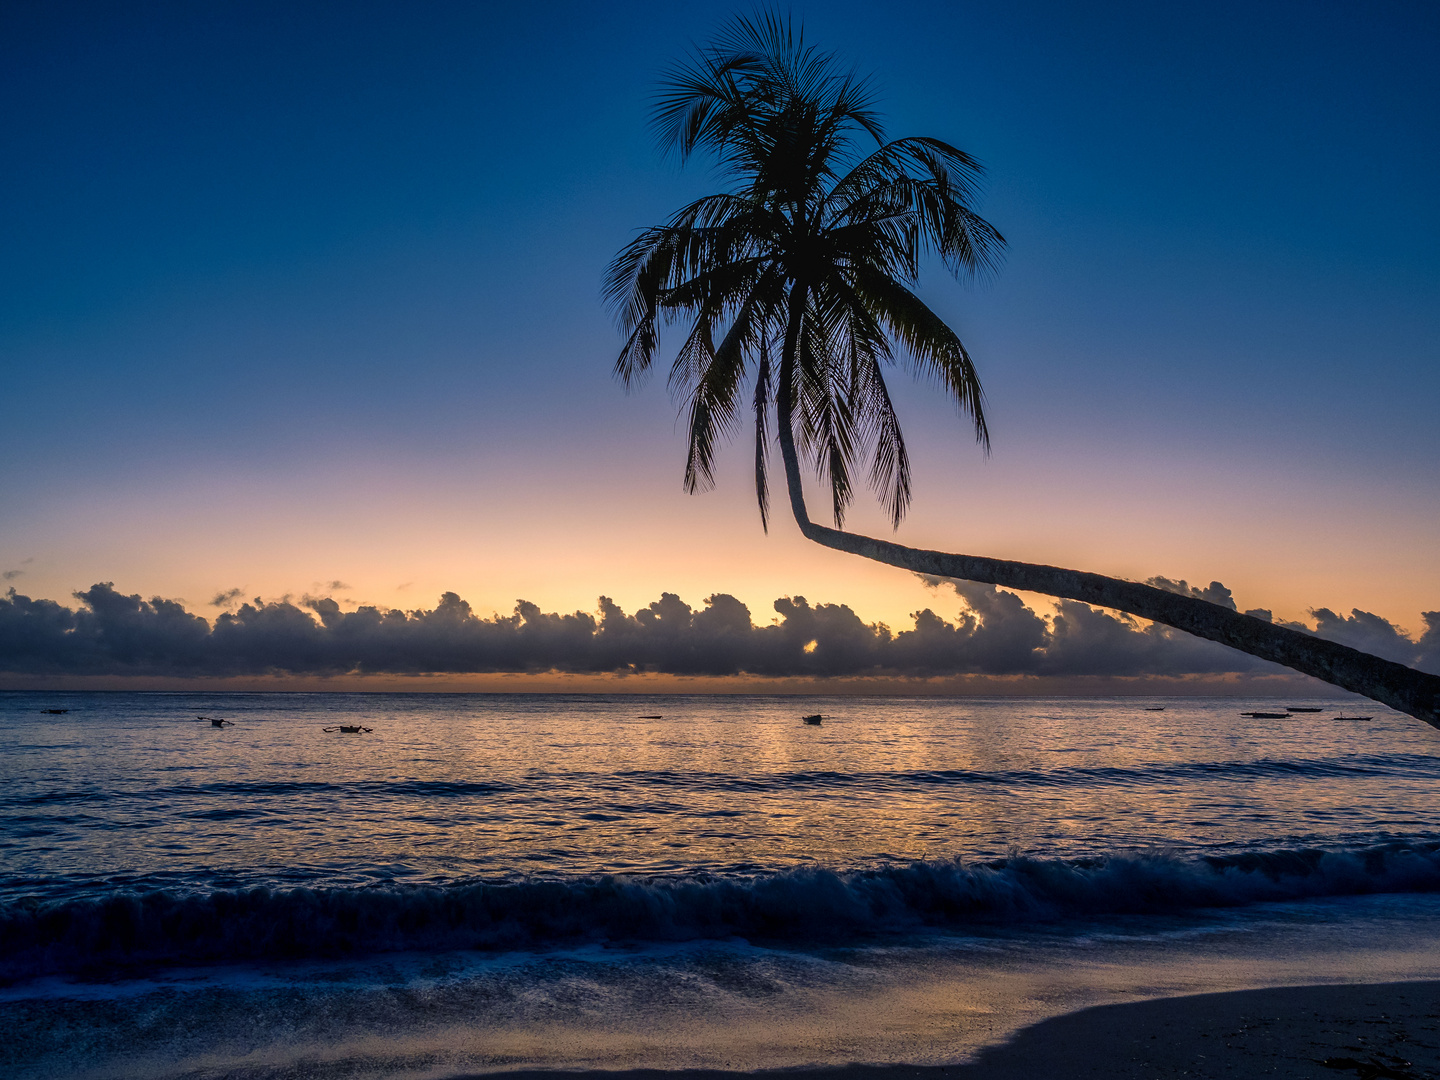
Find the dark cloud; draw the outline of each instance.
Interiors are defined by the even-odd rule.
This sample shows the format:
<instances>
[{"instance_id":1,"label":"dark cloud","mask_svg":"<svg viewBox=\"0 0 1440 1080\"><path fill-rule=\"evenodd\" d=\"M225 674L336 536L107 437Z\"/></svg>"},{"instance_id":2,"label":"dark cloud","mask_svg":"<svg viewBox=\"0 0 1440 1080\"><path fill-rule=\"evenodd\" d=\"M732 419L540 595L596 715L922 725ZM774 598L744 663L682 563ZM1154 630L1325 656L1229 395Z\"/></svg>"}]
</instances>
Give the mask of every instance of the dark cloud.
<instances>
[{"instance_id":1,"label":"dark cloud","mask_svg":"<svg viewBox=\"0 0 1440 1080\"><path fill-rule=\"evenodd\" d=\"M757 627L747 606L729 594L711 595L698 610L671 592L632 614L602 596L595 612L549 613L524 600L508 615L479 616L456 593L445 593L433 609L406 611L365 605L347 612L331 597L246 602L208 622L175 601L122 594L106 582L76 594L78 609L20 595L12 588L0 601L0 670L33 674L251 675L262 674L557 672L657 672L681 675L821 676L1082 675L1178 675L1279 670L1222 646L1073 601L1061 601L1054 616L1045 619L1011 592L967 582L947 582L964 606L952 620L928 608L912 614L913 627L900 630L864 622L845 604L812 604L800 595L774 601L777 621ZM1426 634L1414 642L1383 619L1358 611L1345 620L1321 608L1315 612L1321 634L1433 669L1440 656L1440 612L1426 613ZM1228 590L1215 582L1203 591L1172 581L1173 589L1234 605ZM239 589L217 595L219 607L239 600Z\"/></svg>"},{"instance_id":2,"label":"dark cloud","mask_svg":"<svg viewBox=\"0 0 1440 1080\"><path fill-rule=\"evenodd\" d=\"M1309 611L1317 624L1315 631L1317 635L1374 655L1406 664L1416 664L1422 647L1402 630L1379 616L1353 608L1350 617L1343 617L1325 607ZM1435 633L1435 624L1430 619L1437 613L1427 613L1424 617L1429 628L1426 635Z\"/></svg>"},{"instance_id":3,"label":"dark cloud","mask_svg":"<svg viewBox=\"0 0 1440 1080\"><path fill-rule=\"evenodd\" d=\"M1415 666L1429 672L1440 674L1440 611L1422 612L1426 628L1417 645L1418 654Z\"/></svg>"},{"instance_id":4,"label":"dark cloud","mask_svg":"<svg viewBox=\"0 0 1440 1080\"><path fill-rule=\"evenodd\" d=\"M219 608L227 607L244 595L244 589L237 587L217 593L210 602L210 605Z\"/></svg>"},{"instance_id":5,"label":"dark cloud","mask_svg":"<svg viewBox=\"0 0 1440 1080\"><path fill-rule=\"evenodd\" d=\"M1030 673L1046 675L1164 675L1209 674L1274 670L1278 668L1237 651L1158 624L1146 624L1126 614L1094 608L1076 601L1056 600L1057 612L1048 622L1022 603L1016 594L973 583L926 578L928 584L950 586L983 621L982 633L976 635L977 650L987 663L981 670L993 673ZM1154 577L1148 584L1236 609L1229 589L1215 581L1204 589L1190 587L1186 582ZM985 650L1003 641L1008 645L1002 650Z\"/></svg>"},{"instance_id":6,"label":"dark cloud","mask_svg":"<svg viewBox=\"0 0 1440 1080\"><path fill-rule=\"evenodd\" d=\"M1205 589L1189 586L1185 579L1173 580L1160 576L1149 578L1145 583L1159 589L1195 597L1234 610L1238 610L1230 590L1218 582L1212 582Z\"/></svg>"},{"instance_id":7,"label":"dark cloud","mask_svg":"<svg viewBox=\"0 0 1440 1080\"><path fill-rule=\"evenodd\" d=\"M0 579L7 581L12 581L24 575L25 571L17 569L12 569L0 573Z\"/></svg>"},{"instance_id":8,"label":"dark cloud","mask_svg":"<svg viewBox=\"0 0 1440 1080\"><path fill-rule=\"evenodd\" d=\"M1042 673L1060 675L1207 674L1276 670L1274 666L1234 650L1158 624L1143 625L1131 616L1094 608L1076 601L1059 601Z\"/></svg>"}]
</instances>

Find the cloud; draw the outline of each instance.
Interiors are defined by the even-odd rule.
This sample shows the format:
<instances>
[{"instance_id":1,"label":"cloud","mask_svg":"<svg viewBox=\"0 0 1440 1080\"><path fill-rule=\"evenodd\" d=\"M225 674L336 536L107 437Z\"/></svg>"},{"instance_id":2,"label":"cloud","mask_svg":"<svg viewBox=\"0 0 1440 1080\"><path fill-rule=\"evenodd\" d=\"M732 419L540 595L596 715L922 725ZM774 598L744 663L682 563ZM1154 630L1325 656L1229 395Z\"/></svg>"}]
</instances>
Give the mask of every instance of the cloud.
<instances>
[{"instance_id":1,"label":"cloud","mask_svg":"<svg viewBox=\"0 0 1440 1080\"><path fill-rule=\"evenodd\" d=\"M1205 674L1275 670L1274 666L1229 648L1158 624L1144 625L1129 615L1096 609L1082 603L1067 600L1059 602L1041 673L1062 675Z\"/></svg>"},{"instance_id":2,"label":"cloud","mask_svg":"<svg viewBox=\"0 0 1440 1080\"><path fill-rule=\"evenodd\" d=\"M521 600L510 615L478 616L461 596L447 591L432 609L403 610L364 605L347 612L331 597L245 602L209 622L175 601L122 594L108 581L76 594L77 609L20 595L12 588L0 600L0 671L34 674L237 675L275 674L561 672L569 673L648 672L684 675L944 677L958 675L1186 675L1279 670L1244 654L1163 627L1063 600L1052 617L1040 616L1012 592L967 582L947 582L963 606L952 620L928 608L912 614L913 626L896 631L883 624L867 623L845 604L811 603L802 596L782 597L772 604L778 619L757 626L748 607L732 595L713 594L697 610L671 592L632 614L604 596L594 612L550 613ZM1426 632L1417 643L1378 616L1356 611L1347 619L1317 608L1318 633L1423 666L1440 662L1440 612L1425 613ZM1173 581L1174 590L1234 602L1218 582L1201 591ZM226 608L241 597L238 589L218 594L213 603Z\"/></svg>"},{"instance_id":3,"label":"cloud","mask_svg":"<svg viewBox=\"0 0 1440 1080\"><path fill-rule=\"evenodd\" d=\"M1379 616L1353 608L1350 617L1343 617L1326 608L1311 609L1310 614L1317 622L1315 634L1368 653L1401 663L1412 664L1417 661L1420 648L1405 632ZM1425 617L1431 633L1436 629L1430 617L1437 613L1426 613Z\"/></svg>"},{"instance_id":4,"label":"cloud","mask_svg":"<svg viewBox=\"0 0 1440 1080\"><path fill-rule=\"evenodd\" d=\"M1212 582L1205 589L1189 586L1185 579L1173 580L1160 576L1149 578L1145 583L1156 588L1198 598L1232 610L1238 610L1230 590L1218 582Z\"/></svg>"},{"instance_id":5,"label":"cloud","mask_svg":"<svg viewBox=\"0 0 1440 1080\"><path fill-rule=\"evenodd\" d=\"M0 573L0 579L7 581L12 581L24 575L25 571L17 569L12 569Z\"/></svg>"},{"instance_id":6,"label":"cloud","mask_svg":"<svg viewBox=\"0 0 1440 1080\"><path fill-rule=\"evenodd\" d=\"M1440 611L1422 612L1422 617L1426 624L1426 629L1417 643L1417 653L1416 666L1433 673L1440 674Z\"/></svg>"},{"instance_id":7,"label":"cloud","mask_svg":"<svg viewBox=\"0 0 1440 1080\"><path fill-rule=\"evenodd\" d=\"M235 601L244 595L244 589L237 587L220 592L215 595L210 602L210 605L219 608L229 607Z\"/></svg>"},{"instance_id":8,"label":"cloud","mask_svg":"<svg viewBox=\"0 0 1440 1080\"><path fill-rule=\"evenodd\" d=\"M1077 601L1057 600L1057 612L1048 622L1022 603L1018 596L992 586L926 577L927 584L950 586L984 622L971 649L986 662L982 670L991 673L1030 673L1044 675L1110 675L1115 676L1212 674L1279 670L1270 664L1224 646L1157 624L1146 624L1126 614L1095 608ZM1236 609L1229 589L1215 581L1204 589L1190 587L1186 582L1154 577L1148 584Z\"/></svg>"}]
</instances>

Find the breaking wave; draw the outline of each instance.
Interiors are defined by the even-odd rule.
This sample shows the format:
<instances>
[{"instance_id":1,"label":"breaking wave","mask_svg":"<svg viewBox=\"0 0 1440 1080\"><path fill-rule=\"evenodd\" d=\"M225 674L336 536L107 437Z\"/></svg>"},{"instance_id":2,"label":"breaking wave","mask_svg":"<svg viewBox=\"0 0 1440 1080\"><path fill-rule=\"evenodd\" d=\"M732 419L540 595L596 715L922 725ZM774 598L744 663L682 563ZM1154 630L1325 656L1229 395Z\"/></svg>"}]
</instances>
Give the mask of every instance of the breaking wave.
<instances>
[{"instance_id":1,"label":"breaking wave","mask_svg":"<svg viewBox=\"0 0 1440 1080\"><path fill-rule=\"evenodd\" d=\"M348 956L401 950L520 949L599 941L661 942L739 938L770 944L834 944L887 934L1033 924L1078 917L1179 912L1266 902L1390 892L1440 892L1440 844L1394 844L1346 850L1307 849L1200 856L1140 854L1080 860L1013 858L991 862L927 861L842 871L808 867L748 876L592 877L402 887L122 891L102 898L59 900L20 899L0 906L0 976L9 981L49 974L130 971L158 966Z\"/></svg>"}]
</instances>

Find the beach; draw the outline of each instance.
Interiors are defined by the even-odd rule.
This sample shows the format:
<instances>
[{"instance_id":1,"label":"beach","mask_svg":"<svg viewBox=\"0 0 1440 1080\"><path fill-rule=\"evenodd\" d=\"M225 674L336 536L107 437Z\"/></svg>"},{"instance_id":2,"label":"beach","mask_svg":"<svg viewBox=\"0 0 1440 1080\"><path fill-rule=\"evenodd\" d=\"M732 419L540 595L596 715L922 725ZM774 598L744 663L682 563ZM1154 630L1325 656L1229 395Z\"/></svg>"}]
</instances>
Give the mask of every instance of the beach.
<instances>
[{"instance_id":1,"label":"beach","mask_svg":"<svg viewBox=\"0 0 1440 1080\"><path fill-rule=\"evenodd\" d=\"M1039 1076L1129 1078L1256 1076L1291 1078L1350 1075L1431 1076L1440 1071L1440 982L1416 982L1367 985L1288 987L1169 998L1132 1004L1095 1007L1052 1019L1024 1030L1008 1043L982 1051L972 1063L941 1072L962 1080L1008 1080Z\"/></svg>"},{"instance_id":2,"label":"beach","mask_svg":"<svg viewBox=\"0 0 1440 1080\"><path fill-rule=\"evenodd\" d=\"M1020 1080L1027 1077L1104 1077L1122 1080L1163 1077L1250 1077L1303 1078L1350 1075L1428 1078L1440 1071L1440 982L1425 982L1276 988L1169 998L1132 1004L1097 1007L1058 1017L1024 1030L1006 1044L983 1051L974 1062L941 1072L958 1080Z\"/></svg>"},{"instance_id":3,"label":"beach","mask_svg":"<svg viewBox=\"0 0 1440 1080\"><path fill-rule=\"evenodd\" d=\"M771 1075L792 1080L1026 1080L1043 1077L1148 1080L1173 1077L1207 1078L1270 1077L1285 1080L1350 1076L1416 1079L1440 1075L1440 981L1287 987L1174 997L1084 1009L1035 1024L1002 1044L983 1049L970 1061L949 1066L859 1065L777 1071ZM595 1072L527 1070L510 1074L467 1074L494 1077L511 1075L520 1080L577 1080L588 1075L606 1080L735 1080L737 1075L766 1076L765 1072L743 1074L722 1070L641 1070Z\"/></svg>"}]
</instances>

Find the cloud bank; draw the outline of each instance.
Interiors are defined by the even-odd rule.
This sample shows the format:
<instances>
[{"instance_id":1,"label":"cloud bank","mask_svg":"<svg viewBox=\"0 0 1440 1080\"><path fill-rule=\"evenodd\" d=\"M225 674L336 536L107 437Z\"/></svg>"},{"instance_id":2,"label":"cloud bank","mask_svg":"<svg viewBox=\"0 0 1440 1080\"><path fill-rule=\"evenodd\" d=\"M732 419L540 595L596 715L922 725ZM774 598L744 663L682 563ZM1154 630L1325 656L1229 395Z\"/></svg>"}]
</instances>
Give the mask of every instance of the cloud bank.
<instances>
[{"instance_id":1,"label":"cloud bank","mask_svg":"<svg viewBox=\"0 0 1440 1080\"><path fill-rule=\"evenodd\" d=\"M846 604L811 604L800 595L774 601L775 621L757 626L747 605L727 594L713 594L696 610L671 592L631 615L603 596L595 612L549 613L524 600L508 616L479 617L456 593L445 593L433 609L408 611L367 606L344 612L331 597L247 602L209 622L176 601L123 594L106 582L77 593L78 609L20 595L12 588L0 600L0 672L27 674L187 676L490 673L658 673L683 676L846 677L877 675L925 678L965 675L1110 676L1175 676L1279 671L1277 667L1211 642L1071 601L1059 601L1054 615L1043 617L1013 593L982 584L928 580L952 588L965 606L951 622L928 608L913 614L913 627L896 631L883 624L866 624ZM1346 618L1324 608L1311 611L1318 625L1286 624L1440 674L1440 612L1425 612L1426 631L1418 642L1381 617L1357 610ZM1202 590L1164 578L1151 583L1235 607L1229 591L1217 582ZM235 593L221 593L214 603L233 601Z\"/></svg>"}]
</instances>

